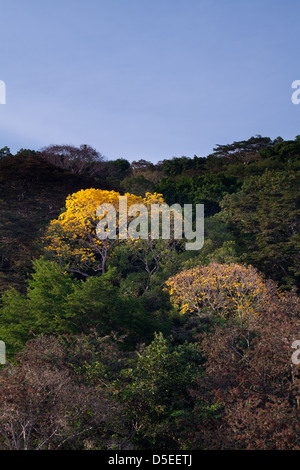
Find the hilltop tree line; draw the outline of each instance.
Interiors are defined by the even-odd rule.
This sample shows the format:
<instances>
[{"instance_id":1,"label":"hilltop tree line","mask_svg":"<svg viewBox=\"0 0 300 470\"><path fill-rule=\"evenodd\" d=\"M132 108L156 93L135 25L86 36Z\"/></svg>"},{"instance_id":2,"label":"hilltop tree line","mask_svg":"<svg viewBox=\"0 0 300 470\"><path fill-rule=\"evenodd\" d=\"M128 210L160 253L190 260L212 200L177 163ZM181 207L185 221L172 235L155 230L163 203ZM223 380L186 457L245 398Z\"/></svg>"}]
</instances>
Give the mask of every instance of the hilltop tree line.
<instances>
[{"instance_id":1,"label":"hilltop tree line","mask_svg":"<svg viewBox=\"0 0 300 470\"><path fill-rule=\"evenodd\" d=\"M0 148L0 285L1 289L0 337L6 344L8 363L0 369L0 449L155 449L164 450L225 449L300 449L300 378L298 366L291 361L293 341L299 340L299 180L300 136L291 141L255 136L247 140L218 146L206 157L175 157L155 164L142 159L130 162L123 158L110 161L90 146L53 145L37 151L22 149L14 156L8 147ZM101 202L111 202L118 211L118 196L128 195L128 203L205 204L205 240L202 250L186 252L184 241L175 239L101 240L96 236L97 208Z\"/></svg>"}]
</instances>

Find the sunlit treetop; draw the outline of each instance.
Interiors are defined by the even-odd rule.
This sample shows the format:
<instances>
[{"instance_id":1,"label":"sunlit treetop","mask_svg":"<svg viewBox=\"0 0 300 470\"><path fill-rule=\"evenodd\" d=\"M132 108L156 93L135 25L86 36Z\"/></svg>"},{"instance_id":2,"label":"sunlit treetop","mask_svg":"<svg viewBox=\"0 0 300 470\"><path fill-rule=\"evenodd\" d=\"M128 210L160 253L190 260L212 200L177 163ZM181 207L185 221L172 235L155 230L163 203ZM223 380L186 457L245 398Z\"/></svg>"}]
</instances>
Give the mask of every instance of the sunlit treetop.
<instances>
[{"instance_id":1,"label":"sunlit treetop","mask_svg":"<svg viewBox=\"0 0 300 470\"><path fill-rule=\"evenodd\" d=\"M242 323L249 318L258 318L264 306L269 303L272 296L276 291L274 284L270 282L266 282L261 274L252 266L240 265L235 263L227 264L213 263L207 266L198 266L191 269L185 270L167 280L166 284L170 294L171 302L179 307L181 314L196 314L200 316L209 314L213 314L227 318L236 318Z\"/></svg>"},{"instance_id":2,"label":"sunlit treetop","mask_svg":"<svg viewBox=\"0 0 300 470\"><path fill-rule=\"evenodd\" d=\"M109 204L113 206L116 212L115 222L118 230L119 222L119 199L121 195L117 192L91 188L92 189L82 190L68 196L66 200L65 210L61 213L57 219L52 220L44 238L45 250L47 254L69 267L71 271L86 273L90 270L105 272L105 264L113 249L117 241L108 238L104 240L100 239L97 235L97 225L104 216L109 224L109 219L105 210L102 216L97 216L97 210L100 205ZM128 193L126 193L128 208L135 204L143 204L149 210L152 203L161 204L164 202L162 195L155 193L147 193L145 198Z\"/></svg>"}]
</instances>

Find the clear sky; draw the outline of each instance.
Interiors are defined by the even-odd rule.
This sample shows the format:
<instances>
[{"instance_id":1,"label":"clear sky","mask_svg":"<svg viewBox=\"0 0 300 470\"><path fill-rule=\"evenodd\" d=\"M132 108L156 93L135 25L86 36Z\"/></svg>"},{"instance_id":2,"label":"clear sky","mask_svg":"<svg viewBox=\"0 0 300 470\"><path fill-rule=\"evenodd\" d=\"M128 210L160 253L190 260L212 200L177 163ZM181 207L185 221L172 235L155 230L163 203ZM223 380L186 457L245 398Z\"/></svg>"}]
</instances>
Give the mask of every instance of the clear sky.
<instances>
[{"instance_id":1,"label":"clear sky","mask_svg":"<svg viewBox=\"0 0 300 470\"><path fill-rule=\"evenodd\" d=\"M216 144L226 144L259 134L273 138L280 136L287 140L300 134L300 107L291 103L291 83L300 78L300 0L0 0L0 79L6 82L6 105L0 104L0 148L7 145L13 153L22 148L38 149L51 144L90 144L109 159L122 157L131 160L143 158L154 162L175 156L204 156L210 153Z\"/></svg>"}]
</instances>

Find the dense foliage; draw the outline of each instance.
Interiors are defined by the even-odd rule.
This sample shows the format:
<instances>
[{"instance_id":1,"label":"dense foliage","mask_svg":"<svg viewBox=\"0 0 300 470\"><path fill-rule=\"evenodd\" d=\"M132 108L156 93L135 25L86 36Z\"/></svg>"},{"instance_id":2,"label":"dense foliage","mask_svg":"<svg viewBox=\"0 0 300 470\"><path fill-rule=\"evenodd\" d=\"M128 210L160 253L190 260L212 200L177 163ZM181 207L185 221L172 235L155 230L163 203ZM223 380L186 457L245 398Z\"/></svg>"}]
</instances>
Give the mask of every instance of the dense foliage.
<instances>
[{"instance_id":1,"label":"dense foliage","mask_svg":"<svg viewBox=\"0 0 300 470\"><path fill-rule=\"evenodd\" d=\"M129 162L122 158L110 162L90 146L53 146L37 151L22 149L14 156L7 147L0 148L0 282L1 294L0 317L0 339L6 343L7 364L0 368L0 449L157 449L161 450L228 449L300 449L300 368L292 359L294 341L300 340L299 279L299 192L300 136L291 141L255 136L247 140L218 146L206 157L176 157L155 164L144 160ZM119 195L128 197L128 207L139 202L150 208L152 203L205 205L205 241L202 250L186 251L183 239L98 240L96 229L98 204L110 202L118 213Z\"/></svg>"}]
</instances>

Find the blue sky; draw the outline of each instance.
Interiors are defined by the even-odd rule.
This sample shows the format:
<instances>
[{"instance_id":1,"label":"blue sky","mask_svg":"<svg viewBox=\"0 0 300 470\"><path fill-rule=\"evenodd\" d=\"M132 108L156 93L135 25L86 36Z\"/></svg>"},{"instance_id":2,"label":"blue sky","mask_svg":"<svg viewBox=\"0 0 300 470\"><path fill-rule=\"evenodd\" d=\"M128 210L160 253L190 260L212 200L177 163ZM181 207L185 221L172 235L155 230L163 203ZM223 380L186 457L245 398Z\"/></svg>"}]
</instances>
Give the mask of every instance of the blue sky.
<instances>
[{"instance_id":1,"label":"blue sky","mask_svg":"<svg viewBox=\"0 0 300 470\"><path fill-rule=\"evenodd\" d=\"M300 106L291 104L292 82L300 78L299 48L300 44L300 0L42 0L0 0L0 80L5 81L7 89L7 103L0 106L0 148L6 145L14 152L22 148L38 149L51 144L91 145L109 159L123 157L131 161L142 158L155 162L175 156L204 156L210 153L216 144L226 144L259 134L273 138L280 136L287 140L300 134Z\"/></svg>"}]
</instances>

